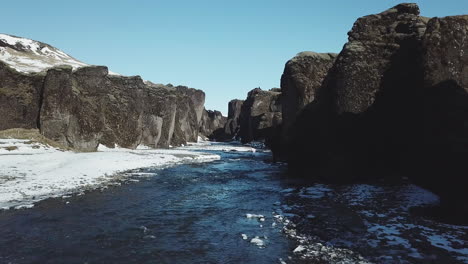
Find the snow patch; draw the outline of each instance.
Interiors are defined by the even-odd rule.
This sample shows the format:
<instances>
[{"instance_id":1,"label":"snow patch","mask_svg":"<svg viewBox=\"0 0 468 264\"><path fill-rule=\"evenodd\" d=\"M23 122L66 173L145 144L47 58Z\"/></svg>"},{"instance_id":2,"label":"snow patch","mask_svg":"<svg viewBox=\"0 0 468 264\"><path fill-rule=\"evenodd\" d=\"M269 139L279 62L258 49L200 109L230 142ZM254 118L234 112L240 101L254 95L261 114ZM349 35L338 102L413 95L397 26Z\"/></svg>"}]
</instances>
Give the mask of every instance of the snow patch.
<instances>
[{"instance_id":1,"label":"snow patch","mask_svg":"<svg viewBox=\"0 0 468 264\"><path fill-rule=\"evenodd\" d=\"M100 146L98 152L86 153L78 153L60 150L38 143L25 140L11 139L0 139L0 208L7 209L12 208L22 208L26 206L30 206L36 202L51 197L59 197L72 193L79 193L86 189L93 189L117 181L130 175L122 172L145 167L165 167L183 163L193 163L214 161L220 159L219 155L176 149L167 150L163 149L154 149L132 150L117 147L113 149Z\"/></svg>"}]
</instances>

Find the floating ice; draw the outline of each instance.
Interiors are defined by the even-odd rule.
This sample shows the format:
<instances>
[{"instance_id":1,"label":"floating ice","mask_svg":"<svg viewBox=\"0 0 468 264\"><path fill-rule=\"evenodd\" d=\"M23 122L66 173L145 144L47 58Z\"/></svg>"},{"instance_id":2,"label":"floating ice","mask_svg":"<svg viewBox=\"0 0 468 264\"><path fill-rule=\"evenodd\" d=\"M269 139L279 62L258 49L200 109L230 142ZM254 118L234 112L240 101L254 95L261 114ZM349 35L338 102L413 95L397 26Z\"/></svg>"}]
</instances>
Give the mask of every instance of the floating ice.
<instances>
[{"instance_id":1,"label":"floating ice","mask_svg":"<svg viewBox=\"0 0 468 264\"><path fill-rule=\"evenodd\" d=\"M264 247L265 245L264 241L257 236L255 237L252 239L251 239L250 243L257 245L259 247Z\"/></svg>"}]
</instances>

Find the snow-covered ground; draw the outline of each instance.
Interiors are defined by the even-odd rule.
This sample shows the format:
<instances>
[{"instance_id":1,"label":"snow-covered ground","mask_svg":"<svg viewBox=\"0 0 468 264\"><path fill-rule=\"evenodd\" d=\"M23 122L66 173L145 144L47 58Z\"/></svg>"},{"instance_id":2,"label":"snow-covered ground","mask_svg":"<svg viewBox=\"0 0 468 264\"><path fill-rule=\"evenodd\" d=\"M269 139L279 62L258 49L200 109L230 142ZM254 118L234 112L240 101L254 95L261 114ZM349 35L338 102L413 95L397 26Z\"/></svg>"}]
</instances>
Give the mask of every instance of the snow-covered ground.
<instances>
[{"instance_id":1,"label":"snow-covered ground","mask_svg":"<svg viewBox=\"0 0 468 264\"><path fill-rule=\"evenodd\" d=\"M100 146L98 152L88 153L79 153L59 150L39 143L26 140L10 139L0 139L0 208L6 209L13 208L30 207L36 202L51 197L57 197L72 193L77 193L87 189L93 189L105 185L125 176L122 172L145 167L164 167L182 163L207 162L220 159L219 155L209 154L198 151L191 151L200 148L192 147L192 150L186 149L142 149L132 150L119 148L111 149Z\"/></svg>"},{"instance_id":2,"label":"snow-covered ground","mask_svg":"<svg viewBox=\"0 0 468 264\"><path fill-rule=\"evenodd\" d=\"M201 149L214 151L233 152L252 152L254 153L258 150L248 145L242 145L241 143L237 142L231 142L228 144L221 142L214 142L204 141L199 138L199 142L195 143L194 142L190 142L186 145L188 146L183 146L182 149L193 150Z\"/></svg>"},{"instance_id":3,"label":"snow-covered ground","mask_svg":"<svg viewBox=\"0 0 468 264\"><path fill-rule=\"evenodd\" d=\"M0 60L6 63L11 67L20 72L31 73L44 71L50 68L61 65L68 65L76 69L81 67L90 66L90 65L82 62L74 58L62 51L56 48L44 43L29 39L17 37L5 34L0 34L0 41L6 45L0 45ZM108 73L112 75L119 75L119 74L112 72Z\"/></svg>"}]
</instances>

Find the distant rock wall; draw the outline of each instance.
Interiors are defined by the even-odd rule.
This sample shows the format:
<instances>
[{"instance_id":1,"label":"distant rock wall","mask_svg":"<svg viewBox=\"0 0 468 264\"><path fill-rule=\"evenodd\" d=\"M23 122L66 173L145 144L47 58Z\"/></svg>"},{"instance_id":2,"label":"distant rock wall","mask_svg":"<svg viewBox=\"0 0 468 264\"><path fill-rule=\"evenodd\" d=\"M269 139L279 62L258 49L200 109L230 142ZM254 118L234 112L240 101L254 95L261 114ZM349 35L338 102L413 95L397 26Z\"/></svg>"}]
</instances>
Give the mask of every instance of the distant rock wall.
<instances>
[{"instance_id":1,"label":"distant rock wall","mask_svg":"<svg viewBox=\"0 0 468 264\"><path fill-rule=\"evenodd\" d=\"M217 111L207 110L205 109L203 112L201 121L200 126L200 134L207 138L216 140L220 138L225 136L224 133L224 128L227 121L227 117L223 116L221 112Z\"/></svg>"},{"instance_id":2,"label":"distant rock wall","mask_svg":"<svg viewBox=\"0 0 468 264\"><path fill-rule=\"evenodd\" d=\"M280 97L281 93L277 90L266 91L259 88L255 88L249 92L247 98L242 105L240 116L240 128L239 133L242 143L247 143L253 141L265 140L273 137L274 131L281 123L281 108Z\"/></svg>"},{"instance_id":3,"label":"distant rock wall","mask_svg":"<svg viewBox=\"0 0 468 264\"><path fill-rule=\"evenodd\" d=\"M228 104L228 114L227 121L225 125L224 134L224 139L228 140L237 139L239 135L240 125L240 118L242 106L245 100L241 100L235 99L231 100Z\"/></svg>"},{"instance_id":4,"label":"distant rock wall","mask_svg":"<svg viewBox=\"0 0 468 264\"><path fill-rule=\"evenodd\" d=\"M100 143L109 147L117 146L135 149L139 145L154 147L165 147L183 145L188 141L196 141L204 107L205 95L203 91L180 86L176 87L145 83L139 76L127 77L116 75L109 75L107 67L99 66L84 67L74 70L69 66L62 66L49 69L47 73L35 74L19 73L0 63L0 102L5 102L0 109L0 113L5 112L0 119L0 129L17 128L40 128L41 133L48 138L80 151L95 151Z\"/></svg>"}]
</instances>

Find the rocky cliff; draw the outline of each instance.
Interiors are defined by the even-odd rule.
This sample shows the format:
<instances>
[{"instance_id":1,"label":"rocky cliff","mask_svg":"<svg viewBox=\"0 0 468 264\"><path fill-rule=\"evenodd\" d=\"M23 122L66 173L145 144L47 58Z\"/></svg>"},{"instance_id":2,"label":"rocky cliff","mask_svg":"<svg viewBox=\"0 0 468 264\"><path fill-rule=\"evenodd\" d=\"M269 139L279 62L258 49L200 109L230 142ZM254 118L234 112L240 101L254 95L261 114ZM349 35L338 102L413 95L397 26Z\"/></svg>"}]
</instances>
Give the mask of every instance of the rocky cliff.
<instances>
[{"instance_id":1,"label":"rocky cliff","mask_svg":"<svg viewBox=\"0 0 468 264\"><path fill-rule=\"evenodd\" d=\"M242 106L244 102L243 100L233 99L235 100L231 100L228 104L228 115L226 123L224 129L224 138L225 140L229 140L238 138L239 134L240 126L240 118Z\"/></svg>"},{"instance_id":2,"label":"rocky cliff","mask_svg":"<svg viewBox=\"0 0 468 264\"><path fill-rule=\"evenodd\" d=\"M181 86L159 85L144 81L138 76L128 77L110 73L105 66L87 66L47 44L0 34L0 54L5 63L0 61L0 129L19 128L39 128L43 135L64 145L80 151L95 151L100 143L109 147L119 146L129 148L135 148L139 145L154 147L166 147L184 144L188 141L197 141L204 108L205 95L203 91ZM18 56L31 58L35 65L17 64L25 60L15 60ZM63 62L67 65L55 66Z\"/></svg>"},{"instance_id":3,"label":"rocky cliff","mask_svg":"<svg viewBox=\"0 0 468 264\"><path fill-rule=\"evenodd\" d=\"M240 119L240 128L239 133L242 143L261 140L269 139L274 136L274 131L281 123L281 109L280 96L281 94L278 89L274 89L266 91L259 88L255 88L248 93L248 95L241 108Z\"/></svg>"},{"instance_id":4,"label":"rocky cliff","mask_svg":"<svg viewBox=\"0 0 468 264\"><path fill-rule=\"evenodd\" d=\"M281 133L280 144L283 150L289 143L290 135L294 132L290 131L300 111L308 104L314 101L316 93L323 83L336 58L337 54L331 53L302 52L287 62L281 80L281 90L282 124ZM283 153L283 156L287 155Z\"/></svg>"},{"instance_id":5,"label":"rocky cliff","mask_svg":"<svg viewBox=\"0 0 468 264\"><path fill-rule=\"evenodd\" d=\"M216 140L224 136L224 128L227 121L227 117L223 116L221 112L217 111L207 110L205 109L203 112L201 121L200 126L200 134L208 139L212 139Z\"/></svg>"},{"instance_id":6,"label":"rocky cliff","mask_svg":"<svg viewBox=\"0 0 468 264\"><path fill-rule=\"evenodd\" d=\"M466 203L468 195L457 186L467 186L468 165L466 166L468 134L466 129L468 120L467 81L466 39L468 23L467 16L428 19L419 15L419 7L415 4L400 4L382 13L358 18L349 34L349 41L338 56L320 86L315 88L314 98L298 115L293 125L292 139L288 147L288 162L295 175L301 175L312 180L344 183L386 177L407 176L417 183L429 188L442 196L444 201L450 201L467 212Z\"/></svg>"},{"instance_id":7,"label":"rocky cliff","mask_svg":"<svg viewBox=\"0 0 468 264\"><path fill-rule=\"evenodd\" d=\"M41 100L43 85L43 81L45 77L45 73L35 73L27 74L21 73L12 68L0 60L0 130L4 130L10 128L36 128L38 124L39 113L41 106Z\"/></svg>"}]
</instances>

